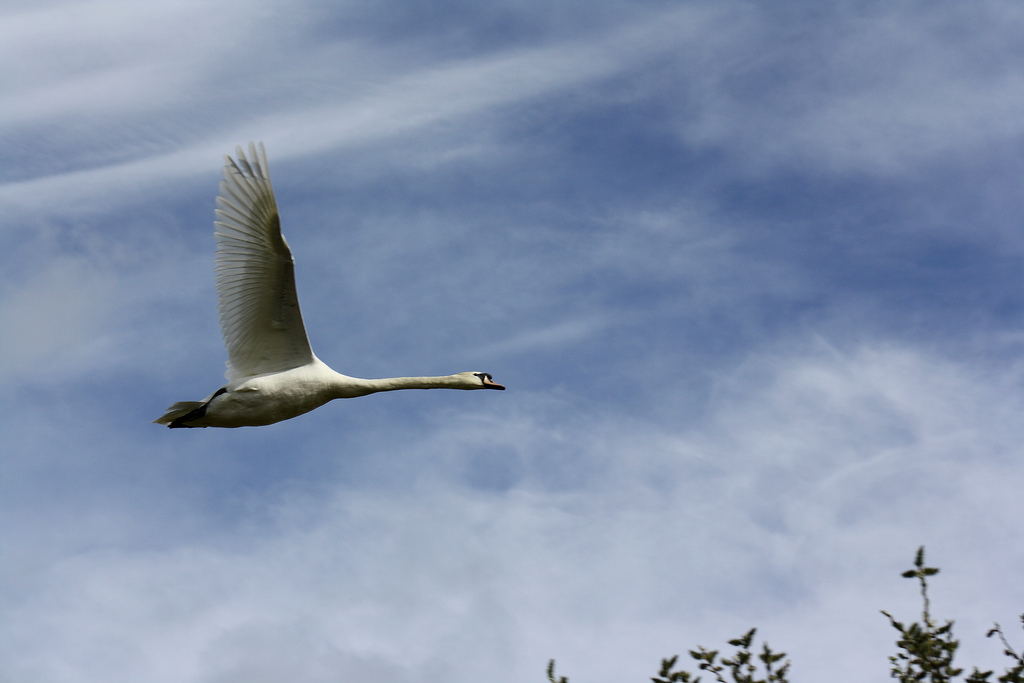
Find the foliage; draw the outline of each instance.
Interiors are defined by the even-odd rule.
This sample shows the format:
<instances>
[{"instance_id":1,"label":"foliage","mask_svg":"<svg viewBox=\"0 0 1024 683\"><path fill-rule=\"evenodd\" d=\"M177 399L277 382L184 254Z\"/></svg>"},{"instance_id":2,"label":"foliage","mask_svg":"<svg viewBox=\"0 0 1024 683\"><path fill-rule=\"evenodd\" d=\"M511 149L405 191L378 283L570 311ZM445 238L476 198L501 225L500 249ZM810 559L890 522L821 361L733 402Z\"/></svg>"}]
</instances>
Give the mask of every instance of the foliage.
<instances>
[{"instance_id":1,"label":"foliage","mask_svg":"<svg viewBox=\"0 0 1024 683\"><path fill-rule=\"evenodd\" d=\"M738 648L735 654L730 658L723 658L718 662L718 650L709 651L701 645L696 651L689 651L690 656L699 662L699 669L713 674L719 683L728 683L727 679L722 675L725 670L731 674L733 683L788 683L786 675L791 664L787 661L775 670L775 665L785 657L785 653L773 653L767 643L763 644L763 650L757 657L765 668L766 678L755 678L758 672L750 647L757 629L753 629L739 638L728 641L729 645ZM652 678L653 683L690 683L692 674L687 671L672 671L678 656L662 660L662 667L659 674L660 678ZM701 677L696 677L692 683L697 683Z\"/></svg>"},{"instance_id":2,"label":"foliage","mask_svg":"<svg viewBox=\"0 0 1024 683\"><path fill-rule=\"evenodd\" d=\"M902 637L896 643L902 650L889 658L892 664L891 677L897 679L902 683L914 683L921 680L930 683L948 683L962 674L962 669L953 666L953 659L960 642L952 636L953 621L949 620L939 627L930 614L930 600L927 593L927 577L938 574L940 569L924 566L924 546L918 549L913 568L903 573L903 577L919 580L923 604L922 623L912 623L909 627L896 620L887 612L882 611ZM998 635L1004 647L1004 653L1017 663L996 680L1000 683L1024 683L1024 654L1019 654L1011 647L999 625L995 624L986 637ZM965 683L987 683L992 675L993 671L981 672L975 667L970 675L965 679ZM1024 625L1024 613L1020 618Z\"/></svg>"},{"instance_id":3,"label":"foliage","mask_svg":"<svg viewBox=\"0 0 1024 683\"><path fill-rule=\"evenodd\" d=\"M897 644L899 651L889 658L892 665L891 676L903 683L951 683L962 675L963 670L952 665L959 642L953 635L953 621L948 620L940 627L932 617L927 578L939 574L939 569L925 566L923 545L916 553L914 568L902 573L903 578L918 579L923 603L922 621L904 625L886 611L881 611L900 634ZM699 670L709 672L717 683L788 683L789 661L777 666L785 657L785 653L774 653L765 642L756 658L750 649L757 629L752 629L743 636L727 642L737 650L732 656L719 658L718 650L708 650L702 646L688 653L698 663ZM996 681L991 681L992 671L982 672L975 667L963 683L1024 683L1024 649L1019 653L1011 646L998 623L986 633L988 638L998 634L1006 655L1014 662ZM701 678L688 670L676 670L678 655L663 660L658 675L650 679L654 683L699 683ZM547 668L548 683L570 683L564 675L556 678L553 658ZM1024 613L1019 617L1024 628Z\"/></svg>"},{"instance_id":4,"label":"foliage","mask_svg":"<svg viewBox=\"0 0 1024 683\"><path fill-rule=\"evenodd\" d=\"M1008 668L1003 675L997 679L999 683L1024 683L1024 649L1019 653L1012 648L997 622L993 628L988 631L987 638L997 634L1004 648L1004 653L1017 663L1011 668ZM1023 629L1024 627L1024 613L1019 616Z\"/></svg>"},{"instance_id":5,"label":"foliage","mask_svg":"<svg viewBox=\"0 0 1024 683\"><path fill-rule=\"evenodd\" d=\"M923 604L922 623L913 622L909 627L896 620L886 610L882 612L901 636L896 645L902 650L889 658L892 664L891 675L902 683L914 683L921 680L930 683L948 683L961 675L962 669L953 666L953 661L959 642L952 635L953 621L948 620L939 627L930 614L930 600L927 593L927 577L938 574L939 568L924 566L924 546L918 549L914 563L915 568L902 573L903 578L918 578ZM970 676L966 679L967 683L985 683L993 672L981 672L975 667Z\"/></svg>"},{"instance_id":6,"label":"foliage","mask_svg":"<svg viewBox=\"0 0 1024 683\"><path fill-rule=\"evenodd\" d=\"M767 643L763 644L761 653L755 657L751 649L756 629L752 629L740 637L727 642L738 650L730 657L719 658L719 652L715 650L708 650L702 646L689 651L690 656L699 663L699 670L710 672L718 683L756 683L790 683L786 677L790 665L788 661L778 667L775 666L787 655L773 652ZM658 676L650 678L653 683L699 683L701 678L686 670L674 670L679 656L663 659ZM568 679L563 676L556 679L554 672L554 660L550 660L547 669L549 683L568 683ZM758 660L764 668L764 678L758 677ZM726 671L731 675L731 679L724 678Z\"/></svg>"}]
</instances>

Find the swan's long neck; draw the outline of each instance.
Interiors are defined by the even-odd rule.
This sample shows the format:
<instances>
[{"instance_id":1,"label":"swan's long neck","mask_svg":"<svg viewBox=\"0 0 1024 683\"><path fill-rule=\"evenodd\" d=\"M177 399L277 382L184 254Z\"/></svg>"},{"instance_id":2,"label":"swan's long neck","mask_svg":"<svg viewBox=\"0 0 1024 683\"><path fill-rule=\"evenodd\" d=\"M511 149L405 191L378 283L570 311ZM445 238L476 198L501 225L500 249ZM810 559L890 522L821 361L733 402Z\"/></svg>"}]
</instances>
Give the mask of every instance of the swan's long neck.
<instances>
[{"instance_id":1,"label":"swan's long neck","mask_svg":"<svg viewBox=\"0 0 1024 683\"><path fill-rule=\"evenodd\" d=\"M410 389L466 389L465 380L457 375L430 377L403 377L376 379L360 379L340 375L334 383L338 398L348 398L382 392Z\"/></svg>"},{"instance_id":2,"label":"swan's long neck","mask_svg":"<svg viewBox=\"0 0 1024 683\"><path fill-rule=\"evenodd\" d=\"M460 378L456 375L450 376L428 377L405 377L362 380L373 388L373 392L378 392L407 389L461 388L465 385L459 382Z\"/></svg>"}]
</instances>

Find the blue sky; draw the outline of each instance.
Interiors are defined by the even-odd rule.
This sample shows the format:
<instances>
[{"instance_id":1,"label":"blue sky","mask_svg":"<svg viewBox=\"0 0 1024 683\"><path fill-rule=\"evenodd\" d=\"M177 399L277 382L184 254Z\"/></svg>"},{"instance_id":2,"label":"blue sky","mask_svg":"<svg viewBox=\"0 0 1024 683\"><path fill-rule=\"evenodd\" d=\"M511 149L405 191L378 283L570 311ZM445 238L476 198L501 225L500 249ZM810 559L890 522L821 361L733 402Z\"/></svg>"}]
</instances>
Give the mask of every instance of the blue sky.
<instances>
[{"instance_id":1,"label":"blue sky","mask_svg":"<svg viewBox=\"0 0 1024 683\"><path fill-rule=\"evenodd\" d=\"M899 577L920 544L943 571L932 584L935 614L956 619L963 664L1001 665L999 645L983 637L993 620L1010 626L1024 609L1024 363L1024 192L1024 10L1015 2L568 2L163 2L7 2L0 11L0 217L0 430L4 441L0 487L0 677L13 682L542 681L550 657L574 683L648 679L664 656L722 643L752 627L794 659L794 681L885 680L894 636L880 609L910 620L919 609L914 586ZM211 219L223 155L253 139L265 142L309 335L317 355L341 373L363 377L490 371L507 392L402 392L337 402L285 423L247 430L168 430L149 423L174 401L200 399L221 385L225 358L216 316Z\"/></svg>"}]
</instances>

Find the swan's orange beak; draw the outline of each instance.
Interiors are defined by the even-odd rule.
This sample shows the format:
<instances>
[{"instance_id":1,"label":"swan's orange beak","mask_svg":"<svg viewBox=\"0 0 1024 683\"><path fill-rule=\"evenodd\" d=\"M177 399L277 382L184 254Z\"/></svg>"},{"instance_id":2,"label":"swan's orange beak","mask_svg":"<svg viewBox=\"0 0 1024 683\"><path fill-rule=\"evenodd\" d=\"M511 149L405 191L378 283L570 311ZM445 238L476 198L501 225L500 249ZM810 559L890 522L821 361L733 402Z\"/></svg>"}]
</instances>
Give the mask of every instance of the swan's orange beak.
<instances>
[{"instance_id":1,"label":"swan's orange beak","mask_svg":"<svg viewBox=\"0 0 1024 683\"><path fill-rule=\"evenodd\" d=\"M485 388L499 390L505 390L504 386L495 382L486 376L482 378L482 380Z\"/></svg>"}]
</instances>

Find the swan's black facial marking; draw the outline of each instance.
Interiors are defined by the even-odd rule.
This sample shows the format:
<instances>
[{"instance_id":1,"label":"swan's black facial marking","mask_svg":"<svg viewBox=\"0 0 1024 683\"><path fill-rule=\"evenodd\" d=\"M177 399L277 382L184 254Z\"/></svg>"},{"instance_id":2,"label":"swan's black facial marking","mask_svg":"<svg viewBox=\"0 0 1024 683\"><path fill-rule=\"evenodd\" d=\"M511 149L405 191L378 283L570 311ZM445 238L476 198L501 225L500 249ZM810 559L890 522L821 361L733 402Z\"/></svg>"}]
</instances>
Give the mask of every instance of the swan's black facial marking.
<instances>
[{"instance_id":1,"label":"swan's black facial marking","mask_svg":"<svg viewBox=\"0 0 1024 683\"><path fill-rule=\"evenodd\" d=\"M489 389L504 390L505 387L492 381L492 376L488 373L479 372L473 374L480 378L484 387Z\"/></svg>"}]
</instances>

